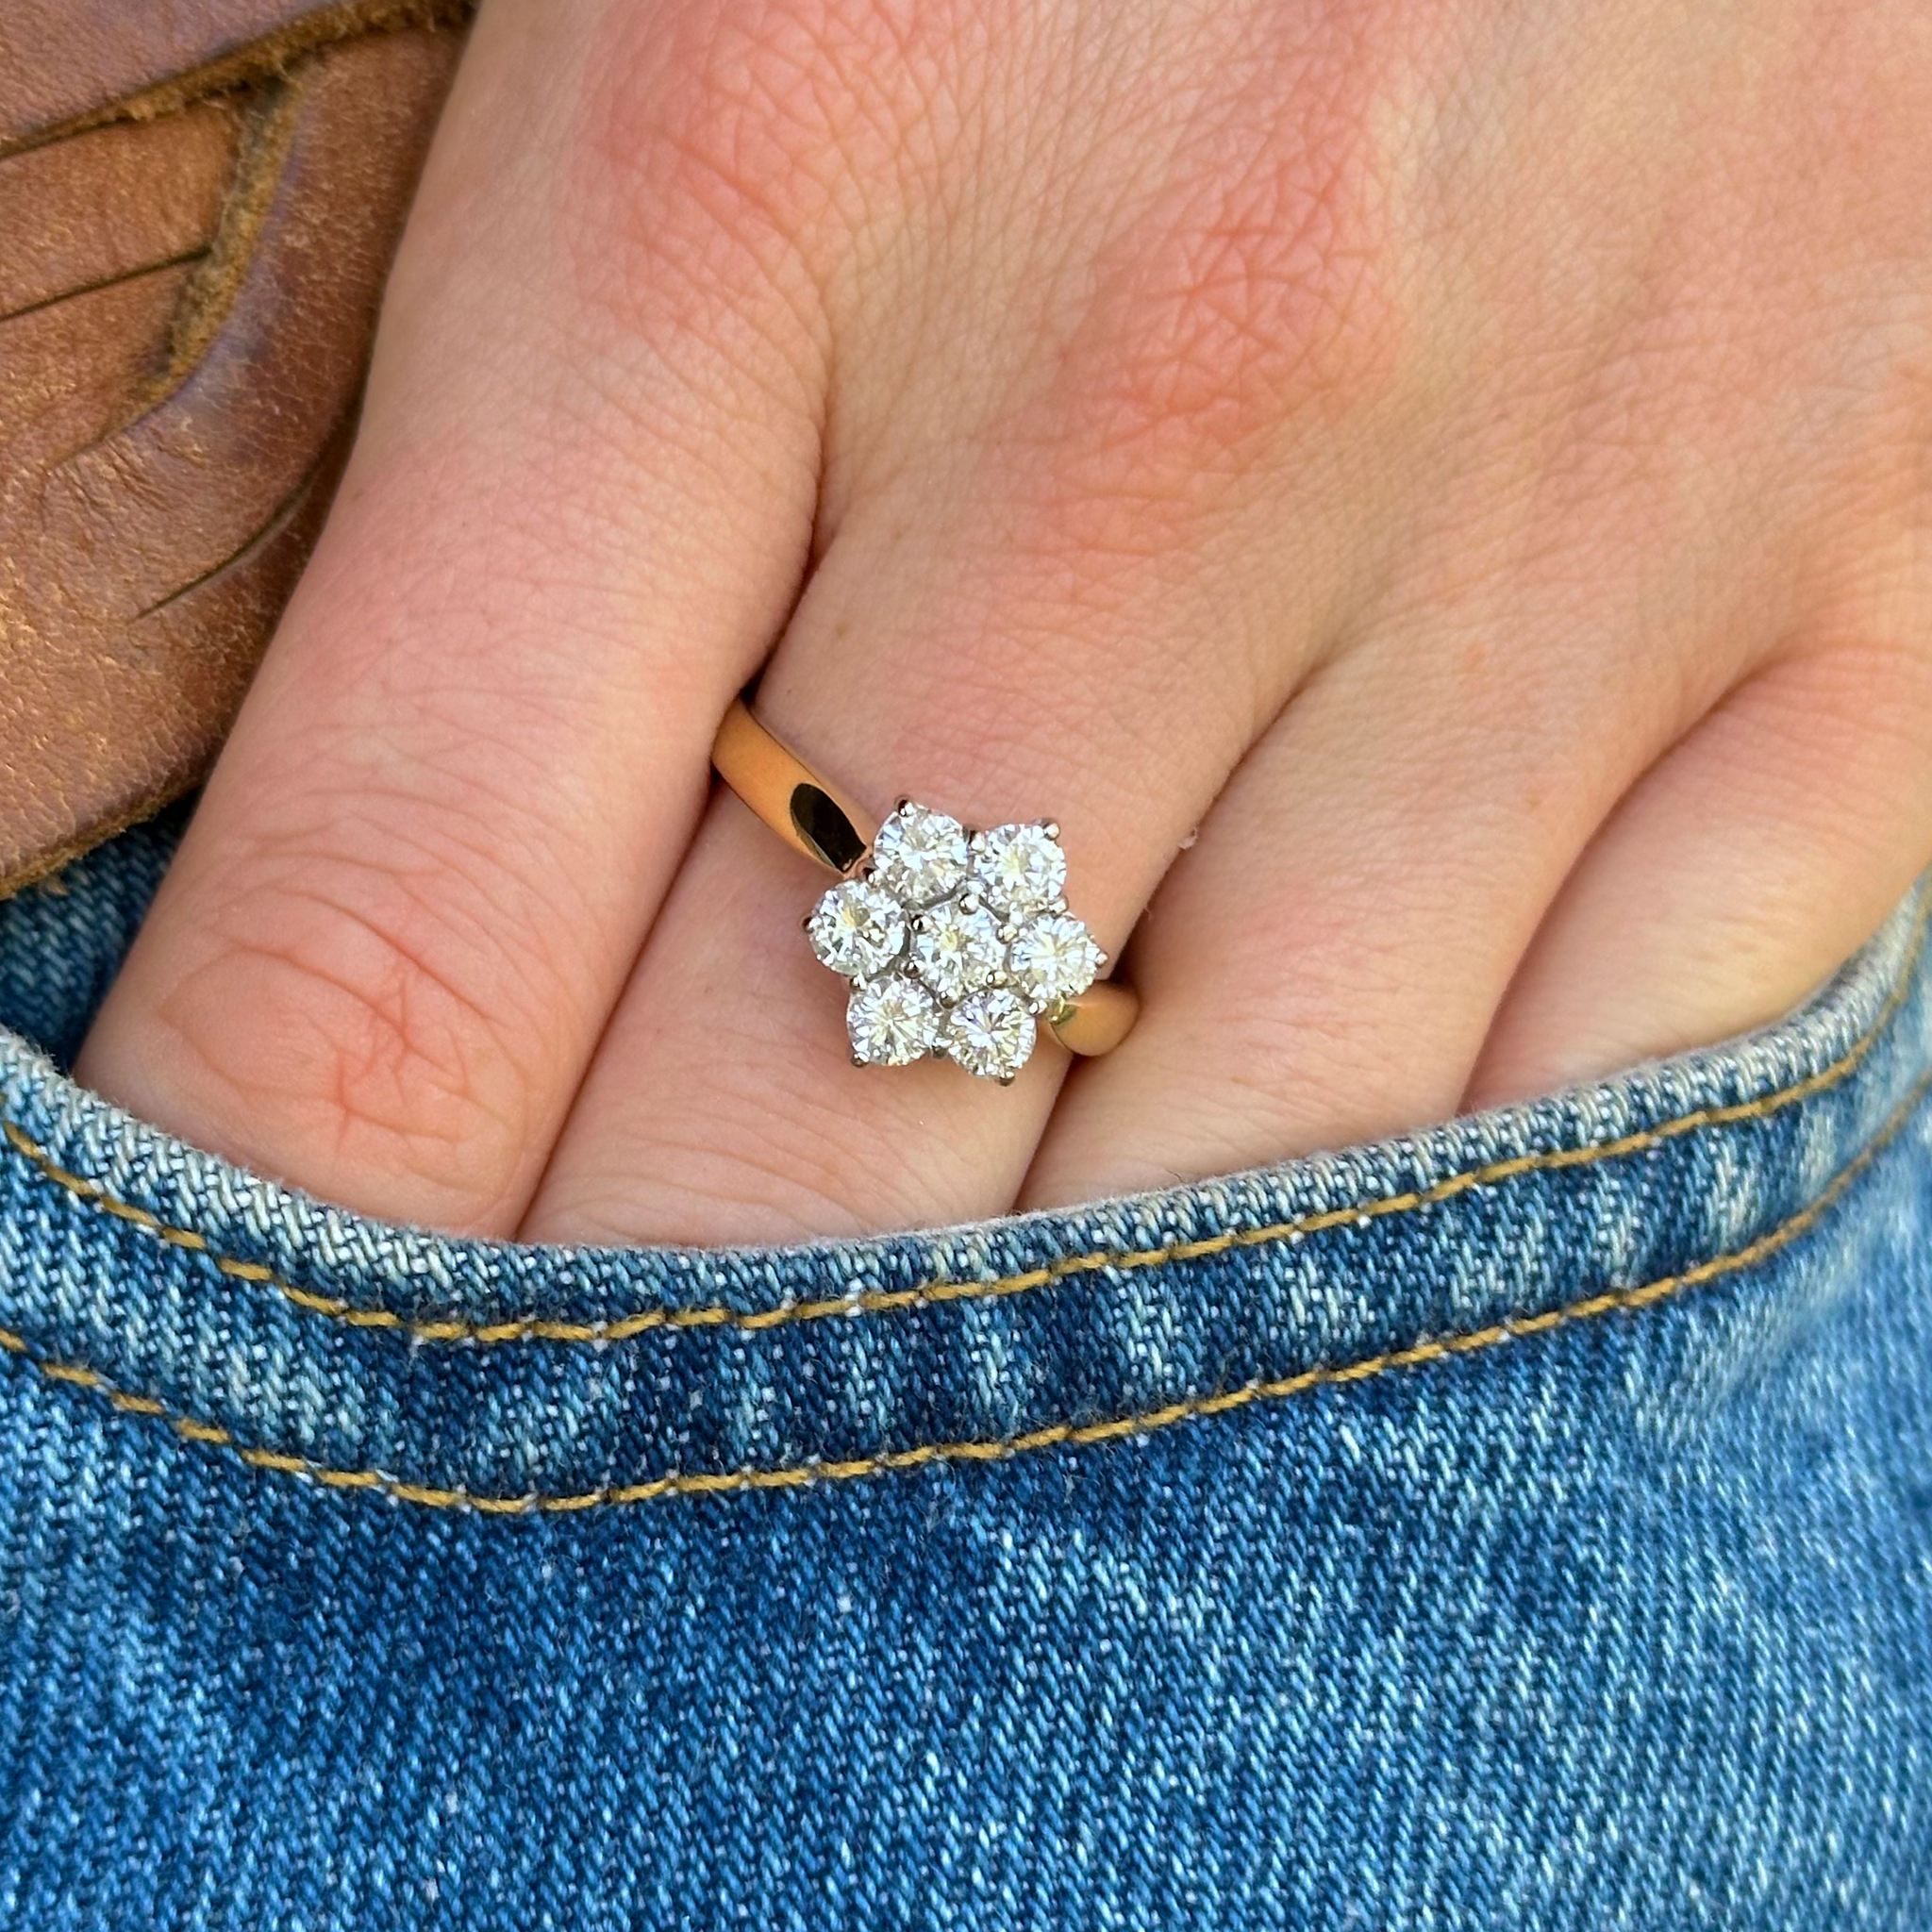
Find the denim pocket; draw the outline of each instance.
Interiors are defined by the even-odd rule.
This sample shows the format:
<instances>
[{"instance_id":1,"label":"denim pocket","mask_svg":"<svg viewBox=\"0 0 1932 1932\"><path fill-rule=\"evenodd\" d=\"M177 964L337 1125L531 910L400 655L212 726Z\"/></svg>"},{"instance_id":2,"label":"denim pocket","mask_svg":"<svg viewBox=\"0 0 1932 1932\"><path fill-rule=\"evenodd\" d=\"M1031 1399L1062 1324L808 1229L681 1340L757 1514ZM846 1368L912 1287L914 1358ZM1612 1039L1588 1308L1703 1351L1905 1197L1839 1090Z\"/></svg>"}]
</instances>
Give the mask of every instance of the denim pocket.
<instances>
[{"instance_id":1,"label":"denim pocket","mask_svg":"<svg viewBox=\"0 0 1932 1932\"><path fill-rule=\"evenodd\" d=\"M243 1173L119 1114L58 1073L166 854L166 824L132 835L0 911L0 1018L35 1035L0 1038L0 1570L13 1823L0 1829L0 1918L90 1923L87 1858L159 1877L153 1923L525 1924L548 1908L572 1924L1918 1924L1932 1915L1932 1168L1924 1096L1932 1042L1924 893L1801 1012L1748 1040L1383 1144L1064 1213L792 1250L599 1250L464 1241L368 1221ZM258 1890L248 1910L208 1903L247 1857ZM255 1795L195 1767L188 1740L207 1740ZM86 1857L46 1821L108 1820ZM325 1715L296 1689L308 1674L334 1688ZM197 1795L165 1824L161 1787ZM275 1835L266 1868L242 1819Z\"/></svg>"}]
</instances>

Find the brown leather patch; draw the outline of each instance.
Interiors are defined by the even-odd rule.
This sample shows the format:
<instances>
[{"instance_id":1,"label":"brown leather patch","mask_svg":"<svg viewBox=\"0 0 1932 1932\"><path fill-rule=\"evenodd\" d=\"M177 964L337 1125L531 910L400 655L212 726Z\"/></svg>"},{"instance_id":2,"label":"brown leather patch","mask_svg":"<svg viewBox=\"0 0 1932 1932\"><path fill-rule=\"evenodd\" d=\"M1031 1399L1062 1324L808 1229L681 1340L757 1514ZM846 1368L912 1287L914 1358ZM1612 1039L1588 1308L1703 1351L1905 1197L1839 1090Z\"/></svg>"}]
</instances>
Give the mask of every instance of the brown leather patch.
<instances>
[{"instance_id":1,"label":"brown leather patch","mask_svg":"<svg viewBox=\"0 0 1932 1932\"><path fill-rule=\"evenodd\" d=\"M451 8L420 5L306 6L276 0L135 9L102 0L0 0L0 63L18 97L0 101L0 893L38 875L192 787L207 772L311 543L347 446L382 282L460 42Z\"/></svg>"}]
</instances>

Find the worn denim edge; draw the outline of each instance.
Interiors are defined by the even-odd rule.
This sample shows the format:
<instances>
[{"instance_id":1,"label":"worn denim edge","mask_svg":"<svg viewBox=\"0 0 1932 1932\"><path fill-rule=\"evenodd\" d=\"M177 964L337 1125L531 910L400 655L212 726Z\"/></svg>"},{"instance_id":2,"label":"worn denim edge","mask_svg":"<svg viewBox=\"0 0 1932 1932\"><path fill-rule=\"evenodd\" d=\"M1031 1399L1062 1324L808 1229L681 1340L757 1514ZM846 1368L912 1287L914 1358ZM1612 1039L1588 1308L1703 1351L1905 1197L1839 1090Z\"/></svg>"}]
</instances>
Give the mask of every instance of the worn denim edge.
<instances>
[{"instance_id":1,"label":"worn denim edge","mask_svg":"<svg viewBox=\"0 0 1932 1932\"><path fill-rule=\"evenodd\" d=\"M599 1474L561 1488L482 1483L450 1474L446 1442L435 1474L416 1474L417 1454L332 1460L301 1447L275 1447L254 1426L245 1432L120 1384L86 1364L48 1358L10 1330L0 1330L0 1343L45 1381L88 1392L125 1416L162 1424L186 1445L229 1454L246 1470L299 1479L325 1491L360 1491L401 1506L490 1517L551 1518L679 1499L718 1498L808 1490L938 1467L1004 1463L1053 1449L1084 1449L1162 1435L1177 1425L1224 1417L1256 1405L1274 1405L1319 1389L1341 1391L1427 1364L1477 1355L1613 1314L1628 1315L1679 1300L1689 1291L1758 1269L1810 1234L1896 1141L1908 1139L1921 1161L1932 1149L1923 1120L1932 1073L1922 1073L1871 1137L1807 1202L1750 1241L1641 1283L1607 1289L1534 1312L1507 1316L1478 1328L1420 1334L1406 1343L1341 1361L1318 1360L1286 1374L1254 1374L1229 1384L1187 1389L1164 1401L1115 1405L1104 1415L1063 1413L1028 1427L936 1436L842 1455L801 1446L720 1467L672 1465L642 1474ZM524 1403L524 1423L555 1428L555 1405Z\"/></svg>"},{"instance_id":2,"label":"worn denim edge","mask_svg":"<svg viewBox=\"0 0 1932 1932\"><path fill-rule=\"evenodd\" d=\"M1706 1124L1704 1118L1804 1091L1856 1059L1922 975L1932 883L1922 882L1846 966L1790 1015L1741 1037L1542 1097L1367 1144L1068 1208L901 1234L773 1247L532 1245L451 1236L361 1216L191 1146L75 1085L27 1041L0 1030L0 1159L35 1165L42 1183L153 1238L200 1249L235 1279L281 1282L335 1312L408 1324L430 1341L440 1321L464 1341L495 1328L585 1330L584 1340L655 1315L784 1315L827 1278L854 1297L913 1295L956 1283L984 1287L1093 1256L1174 1252L1303 1219L1378 1210L1395 1197L1528 1159L1545 1164Z\"/></svg>"},{"instance_id":3,"label":"worn denim edge","mask_svg":"<svg viewBox=\"0 0 1932 1932\"><path fill-rule=\"evenodd\" d=\"M888 1294L901 1320L802 1320L795 1296L732 1328L643 1322L629 1347L422 1349L394 1321L319 1320L287 1292L209 1278L217 1257L97 1206L20 1161L0 1172L7 1351L39 1374L257 1468L425 1506L519 1515L803 1484L1097 1443L1478 1350L1619 1310L1634 1311L1773 1260L1827 1216L1897 1133L1920 1155L1927 1145L1922 1101L1932 1058L1932 974L1915 970L1926 908L1916 902L1874 973L1863 958L1773 1049L1718 1050L1564 1097L1622 1132L1537 1147L1524 1127L1563 1124L1557 1103L1502 1111L1517 1138L1482 1146L1506 1173L1438 1194L1428 1212L1403 1210L1393 1191L1342 1202L1316 1237L1241 1246L1242 1230L1214 1212L1215 1183L1197 1188L1211 1233L1129 1257L1108 1249L1090 1271L1054 1265L946 1300L927 1290ZM1473 1122L1341 1156L1335 1164L1394 1188L1422 1174L1398 1169L1432 1145L1469 1148ZM786 1252L803 1292L840 1282L834 1243ZM1636 1125L1631 1096L1675 1093L1701 1105ZM1713 1066L1771 1074L1746 1094L1708 1076ZM569 1251L509 1250L518 1260L567 1258ZM918 1255L935 1244L916 1237L885 1248ZM614 1262L650 1262L652 1251L618 1251Z\"/></svg>"}]
</instances>

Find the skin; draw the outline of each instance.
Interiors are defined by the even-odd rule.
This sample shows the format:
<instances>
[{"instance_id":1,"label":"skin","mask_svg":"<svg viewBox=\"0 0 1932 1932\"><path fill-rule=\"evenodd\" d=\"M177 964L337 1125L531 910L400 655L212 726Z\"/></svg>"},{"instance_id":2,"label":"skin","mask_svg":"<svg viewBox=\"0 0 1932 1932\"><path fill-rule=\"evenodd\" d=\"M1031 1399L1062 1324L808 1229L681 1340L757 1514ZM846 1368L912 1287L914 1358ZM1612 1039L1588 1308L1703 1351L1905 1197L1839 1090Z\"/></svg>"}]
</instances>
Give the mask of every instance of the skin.
<instances>
[{"instance_id":1,"label":"skin","mask_svg":"<svg viewBox=\"0 0 1932 1932\"><path fill-rule=\"evenodd\" d=\"M394 270L358 447L334 512L181 850L78 1063L82 1080L186 1139L374 1215L524 1240L773 1241L955 1220L1207 1174L1409 1126L1729 1035L1786 1010L1872 931L1932 852L1932 13L1915 0L486 0ZM981 824L1050 813L1064 829L1074 902L1146 999L1129 1042L1074 1072L1049 1048L1005 1091L941 1063L859 1072L845 1062L841 991L797 933L823 880L707 777L715 721L761 666L760 713L876 809L908 792Z\"/></svg>"}]
</instances>

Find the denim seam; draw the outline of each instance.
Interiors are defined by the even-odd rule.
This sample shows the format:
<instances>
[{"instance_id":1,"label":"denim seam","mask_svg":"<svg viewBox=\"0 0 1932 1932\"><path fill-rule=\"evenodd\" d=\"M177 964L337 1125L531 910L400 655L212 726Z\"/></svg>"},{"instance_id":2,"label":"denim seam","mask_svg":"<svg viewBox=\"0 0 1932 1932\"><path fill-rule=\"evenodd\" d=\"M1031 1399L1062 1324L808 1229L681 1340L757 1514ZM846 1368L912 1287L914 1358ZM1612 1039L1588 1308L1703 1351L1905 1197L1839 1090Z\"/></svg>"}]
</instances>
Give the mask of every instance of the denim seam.
<instances>
[{"instance_id":1,"label":"denim seam","mask_svg":"<svg viewBox=\"0 0 1932 1932\"><path fill-rule=\"evenodd\" d=\"M957 1301L994 1299L1024 1293L1084 1273L1159 1267L1322 1232L1330 1228L1414 1211L1527 1174L1585 1167L1651 1148L1701 1128L1763 1117L1838 1085L1861 1062L1908 993L1932 917L1932 892L1923 902L1892 987L1864 1031L1834 1062L1772 1093L1725 1106L1702 1108L1608 1141L1525 1153L1460 1171L1416 1190L1309 1212L1274 1224L1138 1250L1104 1249L1065 1257L1025 1271L987 1279L935 1279L908 1289L864 1291L744 1311L719 1303L687 1308L658 1307L602 1322L574 1322L526 1315L480 1324L454 1317L410 1317L379 1306L355 1304L286 1282L265 1264L221 1253L198 1231L165 1222L149 1210L114 1196L100 1183L63 1168L16 1122L0 1117L0 1136L45 1179L72 1195L168 1244L203 1255L223 1275L273 1289L295 1307L349 1326L401 1332L412 1341L486 1346L527 1341L594 1345L621 1342L658 1329L724 1327L754 1332L828 1317L896 1312Z\"/></svg>"},{"instance_id":2,"label":"denim seam","mask_svg":"<svg viewBox=\"0 0 1932 1932\"><path fill-rule=\"evenodd\" d=\"M1190 1396L1151 1410L1088 1424L1055 1423L1008 1438L942 1441L854 1458L710 1473L675 1472L644 1481L576 1493L500 1496L411 1483L376 1469L336 1469L294 1455L244 1445L227 1428L180 1414L154 1398L122 1391L94 1370L75 1363L44 1359L19 1334L0 1327L0 1349L20 1357L49 1381L94 1391L118 1411L162 1420L186 1441L229 1449L248 1467L308 1479L328 1489L377 1491L401 1504L511 1516L564 1513L679 1497L808 1487L822 1481L854 1480L943 1462L994 1462L1055 1447L1082 1448L1157 1432L1185 1422L1228 1413L1259 1402L1284 1400L1318 1388L1364 1382L1389 1373L1481 1351L1614 1312L1634 1312L1765 1260L1810 1230L1903 1128L1932 1088L1930 1072L1917 1081L1866 1145L1806 1205L1750 1242L1641 1286L1608 1290L1534 1315L1506 1319L1478 1329L1417 1341L1338 1366L1320 1365L1283 1378L1253 1381L1207 1396Z\"/></svg>"}]
</instances>

